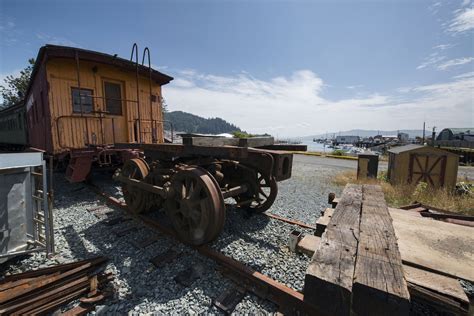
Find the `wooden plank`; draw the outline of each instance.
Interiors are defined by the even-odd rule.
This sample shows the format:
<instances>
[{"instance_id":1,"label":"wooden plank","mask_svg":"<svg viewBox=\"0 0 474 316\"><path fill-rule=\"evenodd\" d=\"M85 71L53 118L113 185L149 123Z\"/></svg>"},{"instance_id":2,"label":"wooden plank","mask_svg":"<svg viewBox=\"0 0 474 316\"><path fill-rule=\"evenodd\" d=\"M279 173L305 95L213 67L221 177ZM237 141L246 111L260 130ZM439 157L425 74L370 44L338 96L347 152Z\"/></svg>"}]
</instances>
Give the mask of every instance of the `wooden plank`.
<instances>
[{"instance_id":1,"label":"wooden plank","mask_svg":"<svg viewBox=\"0 0 474 316\"><path fill-rule=\"evenodd\" d=\"M273 150L290 151L295 151L306 152L307 150L307 145L295 144L274 144L272 145L262 146L258 148Z\"/></svg>"},{"instance_id":2,"label":"wooden plank","mask_svg":"<svg viewBox=\"0 0 474 316\"><path fill-rule=\"evenodd\" d=\"M394 209L390 209L401 255L403 262L413 266L420 266L442 274L463 279L474 282L474 247L474 228L435 220L416 216L410 216L411 212L403 210Z\"/></svg>"},{"instance_id":3,"label":"wooden plank","mask_svg":"<svg viewBox=\"0 0 474 316\"><path fill-rule=\"evenodd\" d=\"M258 147L272 145L274 144L274 137L262 137L240 138L214 137L198 136L186 136L182 138L184 145L203 146L228 146L251 147Z\"/></svg>"},{"instance_id":4,"label":"wooden plank","mask_svg":"<svg viewBox=\"0 0 474 316\"><path fill-rule=\"evenodd\" d=\"M184 146L185 145L202 146L239 146L239 139L237 138L215 137L184 137L182 138Z\"/></svg>"},{"instance_id":5,"label":"wooden plank","mask_svg":"<svg viewBox=\"0 0 474 316\"><path fill-rule=\"evenodd\" d=\"M298 242L297 247L297 251L304 253L310 256L312 256L316 251L320 244L321 238L317 236L310 235L306 235Z\"/></svg>"},{"instance_id":6,"label":"wooden plank","mask_svg":"<svg viewBox=\"0 0 474 316\"><path fill-rule=\"evenodd\" d=\"M362 205L362 185L348 184L345 188L341 198L335 210L328 227L322 237L320 246L313 256L306 273L305 279L304 296L304 300L320 310L325 310L328 314L335 315L349 315L351 311L351 297L355 262L357 251L357 241L359 237L359 229L360 213Z\"/></svg>"},{"instance_id":7,"label":"wooden plank","mask_svg":"<svg viewBox=\"0 0 474 316\"><path fill-rule=\"evenodd\" d=\"M243 147L256 147L269 146L274 144L274 138L272 137L251 137L249 138L243 138L239 139L239 141L238 146Z\"/></svg>"},{"instance_id":8,"label":"wooden plank","mask_svg":"<svg viewBox=\"0 0 474 316\"><path fill-rule=\"evenodd\" d=\"M438 274L432 272L409 266L405 265L404 264L403 268L406 279L409 285L409 291L410 289L410 284L417 285L435 292L449 297L461 303L465 307L469 307L469 300L465 292L457 279Z\"/></svg>"},{"instance_id":9,"label":"wooden plank","mask_svg":"<svg viewBox=\"0 0 474 316\"><path fill-rule=\"evenodd\" d=\"M403 271L401 257L398 249L396 237L392 222L381 187L376 185L364 185L362 207L360 222L360 228L359 241L357 249L357 259L355 268L352 300L353 304L352 308L357 315L408 315L410 308L410 298Z\"/></svg>"},{"instance_id":10,"label":"wooden plank","mask_svg":"<svg viewBox=\"0 0 474 316\"><path fill-rule=\"evenodd\" d=\"M322 236L322 235L330 221L334 213L334 209L332 208L327 208L324 212L322 216L317 220L316 225L315 236Z\"/></svg>"},{"instance_id":11,"label":"wooden plank","mask_svg":"<svg viewBox=\"0 0 474 316\"><path fill-rule=\"evenodd\" d=\"M416 302L423 305L431 306L435 310L437 314L442 315L469 315L469 310L461 305L458 301L435 292L420 286L414 284L410 284L410 293L412 297L412 301Z\"/></svg>"}]
</instances>

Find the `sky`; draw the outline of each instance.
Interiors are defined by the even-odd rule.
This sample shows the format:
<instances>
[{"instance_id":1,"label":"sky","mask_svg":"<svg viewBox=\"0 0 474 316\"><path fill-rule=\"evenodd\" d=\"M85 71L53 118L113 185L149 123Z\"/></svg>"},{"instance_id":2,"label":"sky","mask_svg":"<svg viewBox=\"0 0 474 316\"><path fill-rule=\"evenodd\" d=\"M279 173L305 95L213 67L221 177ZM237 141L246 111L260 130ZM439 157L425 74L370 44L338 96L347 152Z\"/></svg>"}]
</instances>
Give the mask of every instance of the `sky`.
<instances>
[{"instance_id":1,"label":"sky","mask_svg":"<svg viewBox=\"0 0 474 316\"><path fill-rule=\"evenodd\" d=\"M163 95L170 110L181 110L205 117L220 117L251 133L268 133L280 137L294 137L353 129L393 130L402 129L421 129L425 120L428 128L474 127L474 0L396 0L246 1L126 1L122 0L92 1L52 1L0 0L0 82L8 75L17 74L45 43L72 46L118 55L128 59L134 42L138 43L140 51L147 46L151 51L151 61L154 68L175 78L171 83L163 87Z\"/></svg>"}]
</instances>

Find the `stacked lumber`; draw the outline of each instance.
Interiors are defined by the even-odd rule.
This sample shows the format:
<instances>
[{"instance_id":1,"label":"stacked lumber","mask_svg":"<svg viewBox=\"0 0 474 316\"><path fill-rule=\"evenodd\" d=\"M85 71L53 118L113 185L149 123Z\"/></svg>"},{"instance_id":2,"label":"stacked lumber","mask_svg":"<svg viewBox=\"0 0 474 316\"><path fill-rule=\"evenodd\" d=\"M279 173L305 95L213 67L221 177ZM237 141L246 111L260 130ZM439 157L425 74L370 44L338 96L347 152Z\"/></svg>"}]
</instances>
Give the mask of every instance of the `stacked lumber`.
<instances>
[{"instance_id":1,"label":"stacked lumber","mask_svg":"<svg viewBox=\"0 0 474 316\"><path fill-rule=\"evenodd\" d=\"M94 258L67 264L58 265L46 268L8 276L0 281L0 315L44 314L55 310L62 305L72 301L78 298L81 300L81 305L72 310L72 314L83 314L88 312L93 303L100 301L106 297L106 293L104 290L106 283L112 280L112 275L99 272L101 267L107 260L104 256Z\"/></svg>"},{"instance_id":2,"label":"stacked lumber","mask_svg":"<svg viewBox=\"0 0 474 316\"><path fill-rule=\"evenodd\" d=\"M314 306L319 310L323 310L332 315L408 315L410 307L410 297L403 272L402 263L392 222L383 194L379 186L348 184L333 213L321 238L319 246L314 254L306 272L304 294L304 300Z\"/></svg>"},{"instance_id":3,"label":"stacked lumber","mask_svg":"<svg viewBox=\"0 0 474 316\"><path fill-rule=\"evenodd\" d=\"M457 278L472 280L472 244L473 228L455 226L451 223L444 223L424 216L421 212L426 210L424 205L417 204L403 209L388 208L390 215L402 261L402 268L411 300L428 306L441 313L460 315L467 315L469 308L469 300ZM371 207L377 206L377 210L371 216L377 215L382 209L385 214L385 207L381 198L383 194L375 194L375 198L380 200L374 202L374 196L370 197L373 201L368 204L366 193L374 188L367 187L363 192L362 206ZM330 218L325 218L317 222L317 229L320 237L333 224ZM383 216L378 224L385 234L390 235L394 233L387 222L381 220L387 216ZM329 202L340 211L344 210L343 205L337 206L344 199L343 203L347 203L347 197L335 200L333 195L333 199ZM307 247L306 253L313 256L322 241L320 240ZM365 225L371 221L361 219L360 230L371 234L372 227ZM326 209L321 218L329 214L333 215L336 209ZM364 232L359 237L359 246L363 246L364 242ZM353 287L361 281L357 279L357 273L354 273ZM395 245L386 245L388 255L393 250ZM380 242L370 236L369 242ZM360 256L367 251L365 246L361 250ZM462 251L464 247L471 250ZM378 257L371 255L373 260ZM365 213L361 207L361 214ZM352 293L357 290L351 288ZM367 226L363 230L361 226ZM358 302L353 300L352 304Z\"/></svg>"}]
</instances>

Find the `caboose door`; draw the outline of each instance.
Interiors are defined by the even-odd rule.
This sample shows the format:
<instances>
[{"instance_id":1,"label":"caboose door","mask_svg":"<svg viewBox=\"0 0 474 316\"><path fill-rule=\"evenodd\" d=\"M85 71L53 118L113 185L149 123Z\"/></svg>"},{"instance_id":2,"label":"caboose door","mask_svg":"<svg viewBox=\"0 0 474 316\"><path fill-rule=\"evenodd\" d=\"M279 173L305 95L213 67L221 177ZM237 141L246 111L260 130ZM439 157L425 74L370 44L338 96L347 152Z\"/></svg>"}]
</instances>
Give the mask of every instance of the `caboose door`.
<instances>
[{"instance_id":1,"label":"caboose door","mask_svg":"<svg viewBox=\"0 0 474 316\"><path fill-rule=\"evenodd\" d=\"M444 155L422 154L410 154L409 175L409 182L412 183L425 182L432 185L436 187L443 186L444 182L446 167L446 161L447 157Z\"/></svg>"},{"instance_id":2,"label":"caboose door","mask_svg":"<svg viewBox=\"0 0 474 316\"><path fill-rule=\"evenodd\" d=\"M127 137L126 114L124 107L124 83L120 81L108 79L103 79L103 91L105 99L105 109L107 118L110 119L111 124L109 133L105 133L108 139L108 143L119 143L128 141Z\"/></svg>"}]
</instances>

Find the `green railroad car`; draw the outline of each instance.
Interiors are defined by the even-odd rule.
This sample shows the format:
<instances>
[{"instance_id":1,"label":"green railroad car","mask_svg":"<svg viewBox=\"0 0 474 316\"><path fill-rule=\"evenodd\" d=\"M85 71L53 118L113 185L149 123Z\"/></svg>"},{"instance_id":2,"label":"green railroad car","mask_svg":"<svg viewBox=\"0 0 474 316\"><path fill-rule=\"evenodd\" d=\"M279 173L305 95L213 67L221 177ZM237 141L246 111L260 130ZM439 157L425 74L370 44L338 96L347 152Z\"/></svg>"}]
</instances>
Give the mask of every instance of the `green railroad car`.
<instances>
[{"instance_id":1,"label":"green railroad car","mask_svg":"<svg viewBox=\"0 0 474 316\"><path fill-rule=\"evenodd\" d=\"M20 103L13 106L7 108L0 111L0 147L7 148L19 148L24 147L28 145L28 132L26 126L25 108L23 103Z\"/></svg>"}]
</instances>

